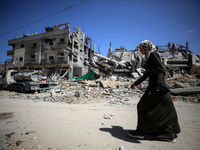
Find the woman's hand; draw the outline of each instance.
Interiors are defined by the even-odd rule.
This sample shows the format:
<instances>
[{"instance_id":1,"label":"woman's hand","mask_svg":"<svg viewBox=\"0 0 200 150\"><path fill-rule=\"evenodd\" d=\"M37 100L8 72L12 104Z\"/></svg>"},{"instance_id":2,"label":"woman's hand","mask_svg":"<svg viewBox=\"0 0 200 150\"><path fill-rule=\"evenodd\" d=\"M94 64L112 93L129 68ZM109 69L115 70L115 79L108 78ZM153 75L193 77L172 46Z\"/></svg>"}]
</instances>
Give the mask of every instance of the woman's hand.
<instances>
[{"instance_id":1,"label":"woman's hand","mask_svg":"<svg viewBox=\"0 0 200 150\"><path fill-rule=\"evenodd\" d=\"M131 89L134 89L135 85L136 86L135 82L131 84Z\"/></svg>"}]
</instances>

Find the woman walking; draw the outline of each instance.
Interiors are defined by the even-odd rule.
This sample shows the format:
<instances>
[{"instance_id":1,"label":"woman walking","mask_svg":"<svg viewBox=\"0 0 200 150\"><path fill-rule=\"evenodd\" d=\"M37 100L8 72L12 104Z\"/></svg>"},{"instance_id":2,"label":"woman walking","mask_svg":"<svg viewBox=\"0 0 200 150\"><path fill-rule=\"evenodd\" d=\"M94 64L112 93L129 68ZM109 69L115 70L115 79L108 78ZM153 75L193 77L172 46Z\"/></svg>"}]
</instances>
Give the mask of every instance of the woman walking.
<instances>
[{"instance_id":1,"label":"woman walking","mask_svg":"<svg viewBox=\"0 0 200 150\"><path fill-rule=\"evenodd\" d=\"M173 102L171 98L170 92L167 87L164 78L165 73L165 69L161 61L159 56L155 50L155 45L153 45L151 41L146 40L139 43L140 52L145 56L145 60L142 65L145 70L145 72L142 77L138 79L138 80L131 84L132 89L141 83L149 77L149 84L144 94L141 98L137 106L138 119L137 126L137 130L129 131L128 134L130 137L138 139L144 139L146 135L150 135L154 136L159 140L169 141L173 141L177 136L176 134L180 133L180 127L178 121L177 114Z\"/></svg>"}]
</instances>

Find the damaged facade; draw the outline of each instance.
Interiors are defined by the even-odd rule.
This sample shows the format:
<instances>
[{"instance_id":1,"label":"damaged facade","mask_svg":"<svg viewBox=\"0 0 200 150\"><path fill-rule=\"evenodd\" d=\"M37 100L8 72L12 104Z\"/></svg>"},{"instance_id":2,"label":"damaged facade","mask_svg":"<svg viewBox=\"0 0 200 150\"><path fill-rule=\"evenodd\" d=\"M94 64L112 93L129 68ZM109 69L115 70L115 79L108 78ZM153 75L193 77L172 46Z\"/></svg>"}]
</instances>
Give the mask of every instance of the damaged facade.
<instances>
[{"instance_id":1,"label":"damaged facade","mask_svg":"<svg viewBox=\"0 0 200 150\"><path fill-rule=\"evenodd\" d=\"M67 70L68 74L68 78L75 76L81 76L88 72L88 67L84 65L84 60L89 57L91 52L93 51L91 47L92 47L92 40L88 37L85 36L85 33L75 26L74 28L77 32L70 32L69 22L64 24L56 25L52 28L48 27L45 28L46 32L44 33L27 36L24 35L20 38L16 38L8 41L8 45L12 46L14 49L7 51L7 56L13 57L12 58L13 65L9 68L20 70L26 69L31 70L41 70L47 74L48 76L55 73L64 74Z\"/></svg>"}]
</instances>

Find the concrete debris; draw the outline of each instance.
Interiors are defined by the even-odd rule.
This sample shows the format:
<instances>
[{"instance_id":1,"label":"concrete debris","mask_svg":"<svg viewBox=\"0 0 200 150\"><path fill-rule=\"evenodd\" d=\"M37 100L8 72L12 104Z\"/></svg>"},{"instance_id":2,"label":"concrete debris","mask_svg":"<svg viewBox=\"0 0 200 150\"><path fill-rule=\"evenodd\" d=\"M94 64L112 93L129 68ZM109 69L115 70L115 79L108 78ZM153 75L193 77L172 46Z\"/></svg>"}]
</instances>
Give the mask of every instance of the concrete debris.
<instances>
[{"instance_id":1,"label":"concrete debris","mask_svg":"<svg viewBox=\"0 0 200 150\"><path fill-rule=\"evenodd\" d=\"M29 135L29 134L33 134L37 131L26 131L24 132L18 131L21 130L25 131L23 130L27 127L23 127L25 128L18 127L16 130L10 133L9 131L9 133L5 130L1 130L0 129L2 138L0 142L1 143L0 145L0 149L14 149L12 148L16 149L16 145L18 148L18 146L24 142L25 142L36 139L38 137L33 137L32 139Z\"/></svg>"},{"instance_id":2,"label":"concrete debris","mask_svg":"<svg viewBox=\"0 0 200 150\"><path fill-rule=\"evenodd\" d=\"M103 117L105 118L103 119L112 119L114 115L113 114L109 114L105 113Z\"/></svg>"},{"instance_id":3,"label":"concrete debris","mask_svg":"<svg viewBox=\"0 0 200 150\"><path fill-rule=\"evenodd\" d=\"M10 133L6 133L4 137L4 140L5 138L8 142L9 141L12 135L17 134L14 132Z\"/></svg>"},{"instance_id":4,"label":"concrete debris","mask_svg":"<svg viewBox=\"0 0 200 150\"><path fill-rule=\"evenodd\" d=\"M132 75L134 79L138 79L140 77L138 73L134 72L133 74L132 72Z\"/></svg>"},{"instance_id":5,"label":"concrete debris","mask_svg":"<svg viewBox=\"0 0 200 150\"><path fill-rule=\"evenodd\" d=\"M197 86L193 87L181 88L171 89L171 94L174 95L180 95L184 96L193 95L200 94L200 86Z\"/></svg>"},{"instance_id":6,"label":"concrete debris","mask_svg":"<svg viewBox=\"0 0 200 150\"><path fill-rule=\"evenodd\" d=\"M8 94L11 92L2 91L0 97L7 96L3 93L7 93L9 98L16 99L23 99L32 100L37 102L42 100L46 102L58 102L72 104L83 104L92 101L100 101L104 100L111 104L133 106L137 104L138 100L134 99L135 96L140 97L142 96L146 89L148 84L148 80L139 85L132 90L130 86L136 79L125 77L111 76L108 78L101 78L96 80L90 81L73 81L75 82L70 81L60 82L53 88L45 91L41 91L33 94L25 93L18 93ZM184 97L174 98L177 96L185 96L189 97L190 101L195 102L199 102L200 98L199 96L200 78L197 76L190 74L191 75L184 73L180 75L178 70L178 74L174 73L173 77L165 76L167 85L168 85L171 91L172 97L173 95L173 100L179 100L184 99Z\"/></svg>"},{"instance_id":7,"label":"concrete debris","mask_svg":"<svg viewBox=\"0 0 200 150\"><path fill-rule=\"evenodd\" d=\"M75 95L73 96L77 97L80 97L80 95L79 91L75 91Z\"/></svg>"},{"instance_id":8,"label":"concrete debris","mask_svg":"<svg viewBox=\"0 0 200 150\"><path fill-rule=\"evenodd\" d=\"M91 81L80 81L82 82L74 81L75 82L70 81L60 82L53 88L45 91L41 91L33 94L25 93L14 93L10 92L2 91L0 97L5 97L7 92L7 97L14 99L23 99L32 100L37 102L42 100L46 102L58 102L72 104L83 104L92 101L102 101L104 100L111 104L133 106L137 104L138 100L134 99L135 96L140 97L142 96L146 89L149 81L145 81L141 84L136 87L132 90L130 87L131 83L137 80L132 78L113 76L108 77L110 78L101 78L97 80ZM177 96L185 96L190 97L189 100L196 103L200 100L199 94L200 77L190 74L183 73L185 74L176 74L176 71L172 78L165 75L167 85L168 85L171 91L172 97L173 95L173 100L179 100L184 99L184 97L174 98Z\"/></svg>"},{"instance_id":9,"label":"concrete debris","mask_svg":"<svg viewBox=\"0 0 200 150\"><path fill-rule=\"evenodd\" d=\"M25 142L29 140L27 139L20 139L16 142L16 146L18 146L23 142Z\"/></svg>"},{"instance_id":10,"label":"concrete debris","mask_svg":"<svg viewBox=\"0 0 200 150\"><path fill-rule=\"evenodd\" d=\"M129 150L129 148L122 146L121 147L120 145L119 150Z\"/></svg>"},{"instance_id":11,"label":"concrete debris","mask_svg":"<svg viewBox=\"0 0 200 150\"><path fill-rule=\"evenodd\" d=\"M11 144L2 144L0 147L0 149L4 149L10 145Z\"/></svg>"}]
</instances>

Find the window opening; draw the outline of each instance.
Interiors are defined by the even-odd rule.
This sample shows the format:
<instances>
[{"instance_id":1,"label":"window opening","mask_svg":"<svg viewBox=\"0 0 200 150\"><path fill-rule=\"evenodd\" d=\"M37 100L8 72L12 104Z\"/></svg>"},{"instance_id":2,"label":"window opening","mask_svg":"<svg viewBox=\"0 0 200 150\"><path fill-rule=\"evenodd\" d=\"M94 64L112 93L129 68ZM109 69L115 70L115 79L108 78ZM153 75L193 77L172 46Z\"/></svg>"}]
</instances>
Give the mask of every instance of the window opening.
<instances>
[{"instance_id":1,"label":"window opening","mask_svg":"<svg viewBox=\"0 0 200 150\"><path fill-rule=\"evenodd\" d=\"M34 59L36 58L36 54L31 54L31 58Z\"/></svg>"},{"instance_id":2,"label":"window opening","mask_svg":"<svg viewBox=\"0 0 200 150\"><path fill-rule=\"evenodd\" d=\"M49 56L49 59L52 60L54 59L54 56Z\"/></svg>"},{"instance_id":3,"label":"window opening","mask_svg":"<svg viewBox=\"0 0 200 150\"><path fill-rule=\"evenodd\" d=\"M31 46L36 47L37 45L37 43L33 43L33 45Z\"/></svg>"},{"instance_id":4,"label":"window opening","mask_svg":"<svg viewBox=\"0 0 200 150\"><path fill-rule=\"evenodd\" d=\"M53 42L51 41L50 40L49 45L53 45Z\"/></svg>"},{"instance_id":5,"label":"window opening","mask_svg":"<svg viewBox=\"0 0 200 150\"><path fill-rule=\"evenodd\" d=\"M74 41L74 48L77 49L78 49L78 43Z\"/></svg>"},{"instance_id":6,"label":"window opening","mask_svg":"<svg viewBox=\"0 0 200 150\"><path fill-rule=\"evenodd\" d=\"M59 56L64 56L64 53L62 52L63 53L59 53Z\"/></svg>"},{"instance_id":7,"label":"window opening","mask_svg":"<svg viewBox=\"0 0 200 150\"><path fill-rule=\"evenodd\" d=\"M23 57L19 57L19 61L23 61Z\"/></svg>"},{"instance_id":8,"label":"window opening","mask_svg":"<svg viewBox=\"0 0 200 150\"><path fill-rule=\"evenodd\" d=\"M20 47L23 48L24 48L24 44L21 44Z\"/></svg>"},{"instance_id":9,"label":"window opening","mask_svg":"<svg viewBox=\"0 0 200 150\"><path fill-rule=\"evenodd\" d=\"M65 38L61 38L60 41L61 42L65 42Z\"/></svg>"}]
</instances>

